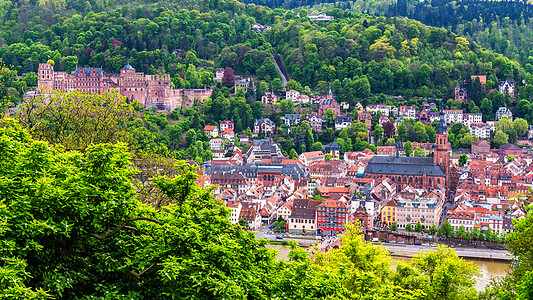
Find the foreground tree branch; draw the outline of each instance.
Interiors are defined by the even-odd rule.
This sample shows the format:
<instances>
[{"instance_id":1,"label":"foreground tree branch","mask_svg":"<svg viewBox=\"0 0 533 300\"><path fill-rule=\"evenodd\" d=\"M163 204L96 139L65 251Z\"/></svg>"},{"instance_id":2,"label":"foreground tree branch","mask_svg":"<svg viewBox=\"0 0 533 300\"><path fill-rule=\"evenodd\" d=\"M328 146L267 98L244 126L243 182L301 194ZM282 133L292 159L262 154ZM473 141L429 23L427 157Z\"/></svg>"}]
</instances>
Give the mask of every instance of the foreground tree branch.
<instances>
[{"instance_id":1,"label":"foreground tree branch","mask_svg":"<svg viewBox=\"0 0 533 300\"><path fill-rule=\"evenodd\" d=\"M124 222L113 230L112 231L108 230L103 234L90 233L87 233L88 235L98 239L103 240L114 235L124 228L131 222L142 220L144 221L148 221L159 224L160 223L159 221L155 219L142 217L137 217L139 218L135 218L129 219Z\"/></svg>"}]
</instances>

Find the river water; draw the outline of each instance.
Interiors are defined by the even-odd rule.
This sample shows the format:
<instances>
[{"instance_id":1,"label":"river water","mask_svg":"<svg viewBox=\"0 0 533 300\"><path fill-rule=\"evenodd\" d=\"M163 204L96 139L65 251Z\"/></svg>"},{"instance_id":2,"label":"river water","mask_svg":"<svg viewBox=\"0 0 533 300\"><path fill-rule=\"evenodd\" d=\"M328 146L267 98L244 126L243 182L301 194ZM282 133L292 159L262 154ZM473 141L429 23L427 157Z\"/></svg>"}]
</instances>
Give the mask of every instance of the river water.
<instances>
[{"instance_id":1,"label":"river water","mask_svg":"<svg viewBox=\"0 0 533 300\"><path fill-rule=\"evenodd\" d=\"M509 269L509 264L505 263L497 262L482 261L472 260L466 260L471 261L475 264L479 266L481 274L477 281L475 286L478 291L483 291L490 282L492 277L496 277L496 278L504 276ZM279 245L267 245L268 248L272 248L278 251L278 259L282 259L288 261L288 257L287 256L290 251L289 246ZM391 256L393 260L399 261L410 262L411 258L407 257Z\"/></svg>"}]
</instances>

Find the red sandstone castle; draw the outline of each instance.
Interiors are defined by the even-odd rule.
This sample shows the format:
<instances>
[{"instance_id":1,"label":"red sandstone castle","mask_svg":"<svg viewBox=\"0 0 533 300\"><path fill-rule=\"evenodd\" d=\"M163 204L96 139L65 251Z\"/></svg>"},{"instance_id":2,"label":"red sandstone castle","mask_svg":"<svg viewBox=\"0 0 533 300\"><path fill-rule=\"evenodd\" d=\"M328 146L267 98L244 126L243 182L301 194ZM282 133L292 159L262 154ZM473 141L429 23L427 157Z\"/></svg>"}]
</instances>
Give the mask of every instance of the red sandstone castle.
<instances>
[{"instance_id":1,"label":"red sandstone castle","mask_svg":"<svg viewBox=\"0 0 533 300\"><path fill-rule=\"evenodd\" d=\"M103 72L102 68L93 68L95 67L83 68L77 67L76 70L70 73L54 71L52 65L48 63L40 63L38 71L38 84L39 90L45 91L58 90L64 92L75 90L91 93L96 93L100 94L106 91L116 91L131 100L138 101L144 108L155 108L170 111L183 106L191 107L196 99L202 101L211 96L211 90L203 89L175 89L171 86L170 75L146 75L141 72L136 72L134 68L128 64L120 70L120 75L108 75Z\"/></svg>"}]
</instances>

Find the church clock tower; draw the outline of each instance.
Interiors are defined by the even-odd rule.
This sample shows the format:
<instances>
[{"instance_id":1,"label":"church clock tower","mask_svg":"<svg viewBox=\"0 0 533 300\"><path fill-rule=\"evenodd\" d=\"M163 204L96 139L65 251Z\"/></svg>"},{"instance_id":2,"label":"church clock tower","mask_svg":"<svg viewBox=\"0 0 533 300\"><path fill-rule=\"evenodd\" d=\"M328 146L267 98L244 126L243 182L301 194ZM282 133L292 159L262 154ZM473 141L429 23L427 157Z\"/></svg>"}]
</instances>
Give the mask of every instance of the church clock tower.
<instances>
[{"instance_id":1,"label":"church clock tower","mask_svg":"<svg viewBox=\"0 0 533 300\"><path fill-rule=\"evenodd\" d=\"M441 109L440 116L440 120L436 132L436 149L434 149L434 164L440 166L446 176L445 179L446 195L449 195L450 185L450 173L451 163L450 158L451 146L448 141L447 126L444 115L444 113Z\"/></svg>"}]
</instances>

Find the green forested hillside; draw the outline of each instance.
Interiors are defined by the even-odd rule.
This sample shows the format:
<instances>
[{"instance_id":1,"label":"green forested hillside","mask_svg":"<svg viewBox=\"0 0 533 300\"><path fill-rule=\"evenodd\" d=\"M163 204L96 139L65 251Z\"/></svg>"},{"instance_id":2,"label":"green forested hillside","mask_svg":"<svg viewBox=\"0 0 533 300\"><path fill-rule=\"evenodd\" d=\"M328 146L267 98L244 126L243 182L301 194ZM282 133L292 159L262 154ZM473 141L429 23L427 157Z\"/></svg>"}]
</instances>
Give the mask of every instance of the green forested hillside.
<instances>
[{"instance_id":1,"label":"green forested hillside","mask_svg":"<svg viewBox=\"0 0 533 300\"><path fill-rule=\"evenodd\" d=\"M118 2L60 2L23 3L4 1L4 7L14 7L4 11L0 34L1 41L0 56L8 65L13 65L18 74L36 71L39 62L54 60L56 70L72 70L76 65L89 66L101 66L106 70L117 72L128 60L138 70L150 73L170 73L175 87L198 87L210 84L207 73L193 74L199 67L212 72L212 67L233 67L238 75L252 75L268 82L277 76L271 55L272 49L283 57L293 79L310 88L324 89L325 83L339 80L334 86L340 98L350 100L355 97L364 97L371 93L389 93L424 96L449 97L454 81L475 74L490 75L489 88L493 88L497 81L512 77L518 83L526 76L518 65L501 56L485 50L443 29L425 26L418 22L399 18L374 17L335 10L331 12L336 20L326 23L310 22L305 15L301 16L289 11L233 2L172 3L140 4L136 7ZM249 27L254 22L272 26L270 31L254 32ZM192 5L199 10L180 9Z\"/></svg>"}]
</instances>

